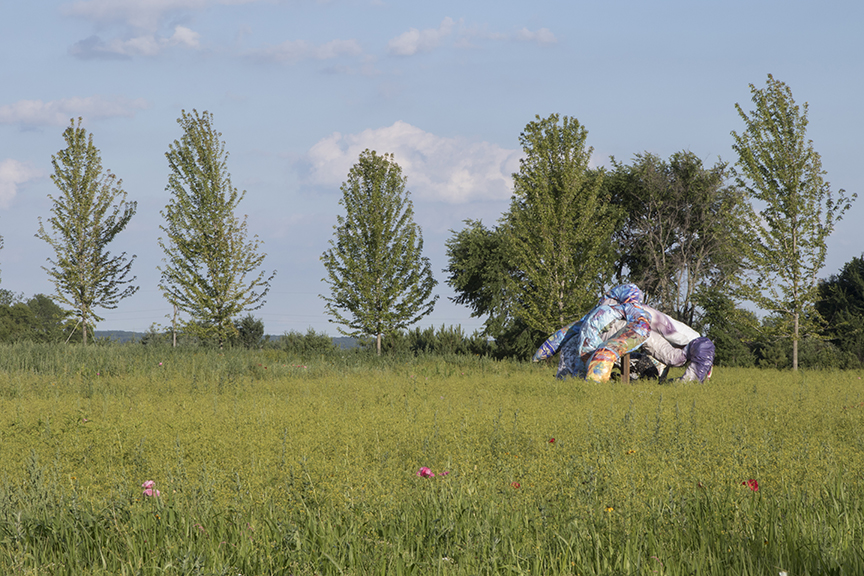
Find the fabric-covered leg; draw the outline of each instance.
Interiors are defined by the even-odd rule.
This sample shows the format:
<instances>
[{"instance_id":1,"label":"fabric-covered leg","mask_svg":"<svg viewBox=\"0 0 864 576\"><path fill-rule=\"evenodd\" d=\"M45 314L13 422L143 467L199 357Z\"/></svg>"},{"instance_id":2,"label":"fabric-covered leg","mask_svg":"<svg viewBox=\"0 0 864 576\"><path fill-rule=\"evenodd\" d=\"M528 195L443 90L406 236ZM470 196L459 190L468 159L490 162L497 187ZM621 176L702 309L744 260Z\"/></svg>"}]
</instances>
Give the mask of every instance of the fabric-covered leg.
<instances>
[{"instance_id":1,"label":"fabric-covered leg","mask_svg":"<svg viewBox=\"0 0 864 576\"><path fill-rule=\"evenodd\" d=\"M587 368L586 379L594 382L601 383L608 382L611 374L612 368L617 358L614 352L605 348L601 348L593 354Z\"/></svg>"},{"instance_id":2,"label":"fabric-covered leg","mask_svg":"<svg viewBox=\"0 0 864 576\"><path fill-rule=\"evenodd\" d=\"M647 326L647 322L640 318L640 321L629 324L608 340L593 355L588 365L586 379L596 382L607 382L610 378L612 367L617 360L625 354L636 349L645 342L650 332Z\"/></svg>"},{"instance_id":3,"label":"fabric-covered leg","mask_svg":"<svg viewBox=\"0 0 864 576\"><path fill-rule=\"evenodd\" d=\"M560 350L560 357L558 369L556 376L557 379L565 379L569 377L575 377L584 378L585 374L585 364L579 354L579 338L572 338L563 345Z\"/></svg>"},{"instance_id":4,"label":"fabric-covered leg","mask_svg":"<svg viewBox=\"0 0 864 576\"><path fill-rule=\"evenodd\" d=\"M700 337L690 342L687 348L687 356L689 363L682 380L688 381L697 380L703 384L710 374L712 368L715 355L715 345L708 337Z\"/></svg>"}]
</instances>

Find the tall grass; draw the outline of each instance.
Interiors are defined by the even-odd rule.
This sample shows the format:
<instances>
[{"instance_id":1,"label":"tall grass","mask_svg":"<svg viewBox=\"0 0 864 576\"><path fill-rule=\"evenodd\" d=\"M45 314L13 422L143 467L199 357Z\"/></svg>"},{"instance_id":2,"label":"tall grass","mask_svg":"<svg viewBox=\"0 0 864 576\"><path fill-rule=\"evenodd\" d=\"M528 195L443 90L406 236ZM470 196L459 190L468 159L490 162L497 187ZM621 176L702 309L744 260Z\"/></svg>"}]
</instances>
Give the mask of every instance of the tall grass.
<instances>
[{"instance_id":1,"label":"tall grass","mask_svg":"<svg viewBox=\"0 0 864 576\"><path fill-rule=\"evenodd\" d=\"M244 352L149 349L145 346L67 347L20 345L3 348L0 361L0 574L767 574L864 574L864 483L864 387L859 372L790 373L718 368L709 385L638 382L631 386L554 380L552 367L468 358L371 358L352 354L293 359L275 351ZM142 482L153 479L160 496L144 496ZM429 467L435 477L417 476L420 467Z\"/></svg>"}]
</instances>

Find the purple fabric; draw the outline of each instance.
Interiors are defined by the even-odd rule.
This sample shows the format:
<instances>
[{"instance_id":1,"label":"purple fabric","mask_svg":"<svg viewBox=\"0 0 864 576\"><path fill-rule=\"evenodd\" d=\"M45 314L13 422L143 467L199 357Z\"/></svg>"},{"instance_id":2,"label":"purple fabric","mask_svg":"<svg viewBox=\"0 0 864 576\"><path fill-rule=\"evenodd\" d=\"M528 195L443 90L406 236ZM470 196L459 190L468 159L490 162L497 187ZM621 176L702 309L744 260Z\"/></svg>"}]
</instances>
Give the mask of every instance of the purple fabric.
<instances>
[{"instance_id":1,"label":"purple fabric","mask_svg":"<svg viewBox=\"0 0 864 576\"><path fill-rule=\"evenodd\" d=\"M699 381L704 383L708 376L712 368L715 354L715 345L708 337L699 337L690 342L687 349L687 358L690 363L690 365Z\"/></svg>"}]
</instances>

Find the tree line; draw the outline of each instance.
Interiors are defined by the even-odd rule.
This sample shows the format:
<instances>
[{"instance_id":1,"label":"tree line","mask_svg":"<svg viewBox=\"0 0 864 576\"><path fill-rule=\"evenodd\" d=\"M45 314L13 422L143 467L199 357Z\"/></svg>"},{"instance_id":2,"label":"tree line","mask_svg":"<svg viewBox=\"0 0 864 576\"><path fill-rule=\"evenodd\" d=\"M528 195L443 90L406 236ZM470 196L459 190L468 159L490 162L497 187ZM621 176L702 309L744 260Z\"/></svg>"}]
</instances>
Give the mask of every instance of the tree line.
<instances>
[{"instance_id":1,"label":"tree line","mask_svg":"<svg viewBox=\"0 0 864 576\"><path fill-rule=\"evenodd\" d=\"M736 105L744 130L732 133L737 161L706 166L692 151L681 151L665 159L650 153L637 153L629 164L611 158L609 169L592 167L587 129L574 118L555 114L529 122L518 138L523 150L509 208L493 226L470 219L447 240L447 283L456 291L453 300L485 319L483 332L468 337L452 330L405 332L435 308L435 283L402 171L392 155L364 150L342 185L341 207L330 246L321 256L330 293L322 295L327 313L343 335L373 339L377 353L406 346L426 350L447 348L506 357L527 357L549 333L585 314L601 292L614 283L633 282L641 287L652 304L714 339L720 364L799 366L799 344L805 365L813 365L812 356L846 366L864 363L864 291L861 259L855 259L826 281L817 277L825 262L826 240L858 195L832 191L817 152L806 136L808 105L796 105L789 87L769 75L764 89L750 85L753 111ZM164 253L159 289L179 315L171 332L188 342L254 342L260 328L249 312L261 307L275 273L264 273L260 241L234 213L244 194L231 185L225 147L209 113L193 111L177 119L183 134L168 149L170 203L164 208L159 245ZM129 275L135 256L112 255L107 247L135 214L136 204L128 201L119 178L102 169L98 151L79 121L64 132L67 147L52 158L57 195L47 225L40 220L38 236L50 244L57 255L46 269L55 286L54 301L69 307L85 344L89 326L101 320L95 308L112 308L138 289Z\"/></svg>"}]
</instances>

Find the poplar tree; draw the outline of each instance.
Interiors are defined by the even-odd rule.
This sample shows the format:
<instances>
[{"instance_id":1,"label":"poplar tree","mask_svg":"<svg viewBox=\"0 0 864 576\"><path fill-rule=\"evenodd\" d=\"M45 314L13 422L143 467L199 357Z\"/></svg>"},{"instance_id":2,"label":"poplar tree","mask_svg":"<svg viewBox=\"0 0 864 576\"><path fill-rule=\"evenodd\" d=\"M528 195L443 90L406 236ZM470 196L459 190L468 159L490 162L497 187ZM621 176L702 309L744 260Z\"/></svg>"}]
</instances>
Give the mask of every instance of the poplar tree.
<instances>
[{"instance_id":1,"label":"poplar tree","mask_svg":"<svg viewBox=\"0 0 864 576\"><path fill-rule=\"evenodd\" d=\"M57 197L48 196L53 203L52 216L48 219L49 233L40 217L37 237L47 242L55 250L55 259L48 258L51 268L44 267L55 287L54 299L73 309L82 326L82 343L87 344L88 326L104 319L94 312L94 308L115 309L121 300L137 292L138 287L130 285L136 277L126 280L136 255L128 259L125 252L112 257L107 246L126 226L136 211L137 202L126 202L127 194L122 188L122 181L108 170L103 172L99 150L94 145L93 136L81 127L82 121L80 117L76 126L74 118L63 134L67 147L51 157L54 173L50 176L60 193Z\"/></svg>"},{"instance_id":2,"label":"poplar tree","mask_svg":"<svg viewBox=\"0 0 864 576\"><path fill-rule=\"evenodd\" d=\"M826 239L857 197L854 193L849 198L841 188L835 198L825 177L820 156L806 137L808 104L796 105L790 88L769 74L766 87L761 90L750 84L754 109L748 114L736 103L736 108L746 127L740 135L733 131L734 149L738 154L738 183L757 204L749 207L750 215L746 222L747 241L743 245L749 265L749 283L740 286L742 294L763 309L778 314L780 335L791 338L793 345L793 371L798 367L798 343L803 333L816 333L818 315L813 307L818 295L818 273L824 265L826 254Z\"/></svg>"},{"instance_id":3,"label":"poplar tree","mask_svg":"<svg viewBox=\"0 0 864 576\"><path fill-rule=\"evenodd\" d=\"M327 303L325 307L332 321L347 327L337 329L346 336L375 336L377 353L381 354L381 337L410 326L432 311L438 296L430 297L435 284L428 258L422 256L423 240L420 228L413 220L413 207L401 169L390 154L379 155L368 149L361 153L341 187L344 216L337 216L334 237L330 242L330 247L321 257L327 271L327 277L323 279L330 287L331 297L320 295Z\"/></svg>"},{"instance_id":4,"label":"poplar tree","mask_svg":"<svg viewBox=\"0 0 864 576\"><path fill-rule=\"evenodd\" d=\"M238 332L232 319L243 312L259 309L263 304L275 272L268 277L264 270L258 270L266 255L258 250L262 243L256 235L249 239L245 215L242 220L235 215L236 208L245 195L233 186L227 167L228 154L220 133L214 129L211 114L206 111L200 114L195 110L188 114L184 109L178 121L184 134L171 144L166 155L170 170L167 189L171 194L171 200L161 213L166 223L159 228L165 233L158 241L165 254L164 265L157 268L161 273L159 287L167 301L189 316L183 323L183 331L202 340L215 338L220 347Z\"/></svg>"},{"instance_id":5,"label":"poplar tree","mask_svg":"<svg viewBox=\"0 0 864 576\"><path fill-rule=\"evenodd\" d=\"M613 256L610 238L614 230L617 212L603 192L603 172L588 167L593 148L586 146L587 130L574 118L553 114L529 123L519 137L526 157L520 160L520 171L513 174L514 193L504 231L511 244L512 266L518 272L510 276L510 292L514 300L513 313L533 329L548 334L581 316L592 306L610 275Z\"/></svg>"}]
</instances>

